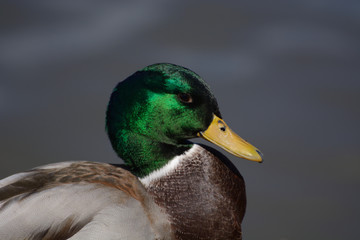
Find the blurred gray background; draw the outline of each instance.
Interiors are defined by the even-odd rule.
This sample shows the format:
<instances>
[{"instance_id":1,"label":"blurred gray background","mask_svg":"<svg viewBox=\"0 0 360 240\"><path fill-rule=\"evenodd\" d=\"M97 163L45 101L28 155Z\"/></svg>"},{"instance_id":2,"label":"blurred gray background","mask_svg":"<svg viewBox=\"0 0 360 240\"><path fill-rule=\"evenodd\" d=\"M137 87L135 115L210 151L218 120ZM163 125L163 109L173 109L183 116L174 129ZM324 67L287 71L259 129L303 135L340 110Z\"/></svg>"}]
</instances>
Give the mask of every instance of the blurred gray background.
<instances>
[{"instance_id":1,"label":"blurred gray background","mask_svg":"<svg viewBox=\"0 0 360 240\"><path fill-rule=\"evenodd\" d=\"M247 183L248 207L243 226L245 240L357 239L360 217L360 166L359 147L360 127L360 2L348 0L202 1L145 1L26 1L2 0L0 7L0 178L40 165L59 161L82 160L118 162L104 131L104 114L110 94L116 83L149 64L160 62L169 62L185 66L195 71L207 81L216 95L225 121L240 135L262 150L265 156L265 163L259 164L229 156L241 172Z\"/></svg>"}]
</instances>

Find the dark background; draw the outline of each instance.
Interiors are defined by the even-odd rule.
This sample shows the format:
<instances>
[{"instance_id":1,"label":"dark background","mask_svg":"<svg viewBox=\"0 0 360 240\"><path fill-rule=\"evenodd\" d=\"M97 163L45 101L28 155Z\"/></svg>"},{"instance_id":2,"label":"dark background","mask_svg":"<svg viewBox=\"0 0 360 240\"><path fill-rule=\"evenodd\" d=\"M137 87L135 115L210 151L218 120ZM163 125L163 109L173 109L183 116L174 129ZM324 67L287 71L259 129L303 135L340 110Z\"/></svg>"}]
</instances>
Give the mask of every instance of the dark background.
<instances>
[{"instance_id":1,"label":"dark background","mask_svg":"<svg viewBox=\"0 0 360 240\"><path fill-rule=\"evenodd\" d=\"M145 1L10 1L2 0L0 7L0 178L39 165L61 161L82 160L118 162L104 131L104 114L109 96L116 83L149 64L160 62L169 62L185 66L195 71L207 81L216 95L225 121L240 135L262 150L265 156L265 163L259 164L229 156L239 169L247 182L248 206L243 226L245 240L358 239L360 211L360 160L359 156L360 118L360 2L336 0L216 1Z\"/></svg>"}]
</instances>

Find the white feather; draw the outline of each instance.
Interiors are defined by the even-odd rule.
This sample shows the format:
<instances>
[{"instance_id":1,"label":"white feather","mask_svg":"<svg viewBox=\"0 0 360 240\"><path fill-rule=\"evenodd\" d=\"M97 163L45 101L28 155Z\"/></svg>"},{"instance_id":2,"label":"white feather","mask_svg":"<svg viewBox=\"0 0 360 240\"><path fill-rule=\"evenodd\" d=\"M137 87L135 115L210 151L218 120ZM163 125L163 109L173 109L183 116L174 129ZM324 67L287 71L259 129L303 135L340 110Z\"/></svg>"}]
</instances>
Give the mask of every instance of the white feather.
<instances>
[{"instance_id":1,"label":"white feather","mask_svg":"<svg viewBox=\"0 0 360 240\"><path fill-rule=\"evenodd\" d=\"M169 161L166 165L159 169L152 172L148 175L144 177L139 179L145 187L148 187L152 182L157 180L172 173L175 169L179 167L180 163L185 159L191 159L194 154L202 149L199 145L195 144L190 148L190 149L182 154L182 155L174 157L173 159Z\"/></svg>"},{"instance_id":2,"label":"white feather","mask_svg":"<svg viewBox=\"0 0 360 240\"><path fill-rule=\"evenodd\" d=\"M21 172L23 173L18 173L10 176L1 180L0 181L0 188L13 183L20 180L21 179L32 174L33 173L25 172Z\"/></svg>"},{"instance_id":3,"label":"white feather","mask_svg":"<svg viewBox=\"0 0 360 240\"><path fill-rule=\"evenodd\" d=\"M26 197L20 201L21 195L13 198L11 202L2 208L0 212L0 239L26 239L32 234L54 228L60 225L65 219L70 218L74 219L75 224L79 222L92 220L88 224L70 239L117 239L125 234L130 234L124 239L144 239L152 235L148 219L140 203L123 192L111 187L105 187L99 184L63 184L63 185L39 192ZM141 227L135 230L132 227L136 225Z\"/></svg>"},{"instance_id":4,"label":"white feather","mask_svg":"<svg viewBox=\"0 0 360 240\"><path fill-rule=\"evenodd\" d=\"M32 174L34 173L30 172L22 172L20 173L14 174L1 180L0 181L0 188L11 184ZM34 168L33 170L40 169L47 169L62 168L70 166L70 165L75 162L71 161L73 162L63 162L50 164Z\"/></svg>"}]
</instances>

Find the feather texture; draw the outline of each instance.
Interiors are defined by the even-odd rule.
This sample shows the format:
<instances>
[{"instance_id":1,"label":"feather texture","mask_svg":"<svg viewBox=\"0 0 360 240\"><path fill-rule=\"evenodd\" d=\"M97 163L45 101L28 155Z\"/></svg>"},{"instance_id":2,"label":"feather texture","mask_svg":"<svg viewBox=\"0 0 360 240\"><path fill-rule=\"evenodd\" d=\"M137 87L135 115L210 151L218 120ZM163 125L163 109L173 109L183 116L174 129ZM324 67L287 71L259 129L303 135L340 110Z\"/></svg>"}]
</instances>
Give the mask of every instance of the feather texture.
<instances>
[{"instance_id":1,"label":"feather texture","mask_svg":"<svg viewBox=\"0 0 360 240\"><path fill-rule=\"evenodd\" d=\"M37 168L25 173L17 174L1 181L0 196L0 239L107 239L170 239L170 226L165 213L157 206L136 177L126 170L104 163L75 162L71 163L65 163ZM138 226L135 232L133 226Z\"/></svg>"}]
</instances>

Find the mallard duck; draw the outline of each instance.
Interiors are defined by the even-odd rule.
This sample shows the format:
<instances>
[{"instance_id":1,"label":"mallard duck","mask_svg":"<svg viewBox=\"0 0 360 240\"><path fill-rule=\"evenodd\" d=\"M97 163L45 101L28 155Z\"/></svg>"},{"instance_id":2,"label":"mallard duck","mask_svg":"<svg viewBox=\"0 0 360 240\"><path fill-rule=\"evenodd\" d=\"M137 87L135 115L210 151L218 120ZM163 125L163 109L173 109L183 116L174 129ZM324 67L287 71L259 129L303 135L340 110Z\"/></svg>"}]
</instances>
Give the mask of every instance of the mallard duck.
<instances>
[{"instance_id":1,"label":"mallard duck","mask_svg":"<svg viewBox=\"0 0 360 240\"><path fill-rule=\"evenodd\" d=\"M125 165L89 162L66 162L47 165L13 175L0 181L0 239L95 239L242 239L241 224L245 210L246 201L244 179L227 158L216 150L206 146L192 143L188 139L201 137L219 146L236 156L258 162L263 161L260 151L234 133L222 119L216 99L205 82L195 72L180 66L162 63L148 66L132 75L117 85L112 93L106 114L106 129L113 148L124 161Z\"/></svg>"}]
</instances>

